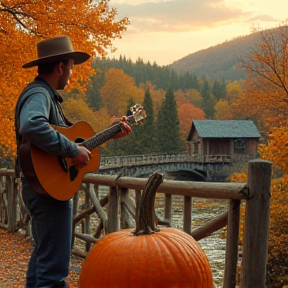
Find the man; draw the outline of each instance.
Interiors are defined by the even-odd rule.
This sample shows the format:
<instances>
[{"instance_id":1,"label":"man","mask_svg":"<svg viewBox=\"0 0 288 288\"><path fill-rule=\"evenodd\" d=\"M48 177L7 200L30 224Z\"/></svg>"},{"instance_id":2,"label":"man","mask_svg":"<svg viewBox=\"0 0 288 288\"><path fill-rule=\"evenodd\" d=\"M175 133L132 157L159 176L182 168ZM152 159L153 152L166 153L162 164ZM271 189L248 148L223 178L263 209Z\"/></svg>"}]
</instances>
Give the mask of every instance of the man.
<instances>
[{"instance_id":1,"label":"man","mask_svg":"<svg viewBox=\"0 0 288 288\"><path fill-rule=\"evenodd\" d=\"M38 58L23 65L23 69L38 66L38 76L23 91L18 100L15 111L15 124L18 147L20 142L24 139L47 153L73 159L74 166L79 169L88 164L91 152L83 146L77 145L51 127L49 124L60 126L70 126L71 124L64 116L60 104L63 100L56 90L64 89L71 77L73 66L83 63L90 58L89 54L78 51L74 51L69 36L60 36L38 42L37 46ZM23 201L31 216L32 232L35 243L35 247L31 255L28 265L26 281L26 288L44 288L69 287L64 279L68 276L71 251L72 231L72 217L71 200L65 201L60 201L53 198L40 195L32 188L21 172L22 186L22 195ZM113 138L115 139L123 137L130 133L131 129L123 116L121 124L122 131Z\"/></svg>"}]
</instances>

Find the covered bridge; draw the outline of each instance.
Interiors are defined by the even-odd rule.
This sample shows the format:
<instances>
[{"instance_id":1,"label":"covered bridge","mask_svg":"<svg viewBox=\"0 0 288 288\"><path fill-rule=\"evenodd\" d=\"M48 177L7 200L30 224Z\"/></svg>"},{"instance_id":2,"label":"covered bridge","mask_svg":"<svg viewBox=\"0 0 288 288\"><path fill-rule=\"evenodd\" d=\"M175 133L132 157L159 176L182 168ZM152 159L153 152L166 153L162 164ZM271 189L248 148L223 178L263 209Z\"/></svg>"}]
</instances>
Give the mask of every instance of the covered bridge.
<instances>
[{"instance_id":1,"label":"covered bridge","mask_svg":"<svg viewBox=\"0 0 288 288\"><path fill-rule=\"evenodd\" d=\"M189 154L192 155L198 156L207 161L229 161L236 156L256 156L259 139L261 136L254 122L250 120L193 120L191 129L188 138L187 137Z\"/></svg>"}]
</instances>

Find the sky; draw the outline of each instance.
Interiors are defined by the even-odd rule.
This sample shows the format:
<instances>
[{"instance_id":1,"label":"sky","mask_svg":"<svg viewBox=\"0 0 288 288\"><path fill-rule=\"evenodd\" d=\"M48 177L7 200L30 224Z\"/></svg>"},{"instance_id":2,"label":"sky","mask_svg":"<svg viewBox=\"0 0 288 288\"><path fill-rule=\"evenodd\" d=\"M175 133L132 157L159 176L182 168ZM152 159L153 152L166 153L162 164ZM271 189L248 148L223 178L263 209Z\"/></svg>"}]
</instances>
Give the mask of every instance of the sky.
<instances>
[{"instance_id":1,"label":"sky","mask_svg":"<svg viewBox=\"0 0 288 288\"><path fill-rule=\"evenodd\" d=\"M251 34L252 29L260 30L277 27L280 25L288 24L288 0L190 0L110 0L110 5L116 8L118 12L117 19L128 17L130 21L130 24L122 35L122 39L116 39L113 43L117 51L109 56L117 58L121 55L133 61L140 57L146 64L149 61L152 65L155 61L159 66L168 65L188 55L193 53L239 37Z\"/></svg>"}]
</instances>

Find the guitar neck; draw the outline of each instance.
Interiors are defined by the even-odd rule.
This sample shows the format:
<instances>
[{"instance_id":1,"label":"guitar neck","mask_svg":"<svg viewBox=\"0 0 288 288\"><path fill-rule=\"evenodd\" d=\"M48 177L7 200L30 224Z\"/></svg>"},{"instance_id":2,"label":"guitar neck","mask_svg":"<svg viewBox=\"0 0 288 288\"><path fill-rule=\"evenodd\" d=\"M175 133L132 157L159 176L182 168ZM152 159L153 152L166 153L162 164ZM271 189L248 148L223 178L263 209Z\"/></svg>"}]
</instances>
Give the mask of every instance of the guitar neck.
<instances>
[{"instance_id":1,"label":"guitar neck","mask_svg":"<svg viewBox=\"0 0 288 288\"><path fill-rule=\"evenodd\" d=\"M88 139L81 143L81 145L85 147L90 151L97 147L101 145L112 138L114 136L118 134L122 131L121 127L121 123L118 123L112 126L111 126L102 132L99 133ZM134 116L133 115L128 117L127 118L127 123L131 126L136 123Z\"/></svg>"},{"instance_id":2,"label":"guitar neck","mask_svg":"<svg viewBox=\"0 0 288 288\"><path fill-rule=\"evenodd\" d=\"M122 124L118 123L99 133L81 143L81 145L85 147L90 151L97 147L101 145L112 138L114 136L121 132L121 125Z\"/></svg>"}]
</instances>

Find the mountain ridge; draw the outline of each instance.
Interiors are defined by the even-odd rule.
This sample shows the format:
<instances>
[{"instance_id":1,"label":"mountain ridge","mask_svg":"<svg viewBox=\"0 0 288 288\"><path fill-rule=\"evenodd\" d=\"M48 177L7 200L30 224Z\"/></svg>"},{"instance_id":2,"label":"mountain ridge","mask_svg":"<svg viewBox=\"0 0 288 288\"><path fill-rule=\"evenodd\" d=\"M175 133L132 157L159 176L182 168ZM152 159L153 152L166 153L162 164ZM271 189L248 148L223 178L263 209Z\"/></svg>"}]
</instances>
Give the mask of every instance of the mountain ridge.
<instances>
[{"instance_id":1,"label":"mountain ridge","mask_svg":"<svg viewBox=\"0 0 288 288\"><path fill-rule=\"evenodd\" d=\"M249 55L253 49L257 49L257 42L260 40L262 31L263 32L273 33L278 31L278 28L273 28L271 29L263 30L249 35L238 37L234 39L190 54L178 60L167 66L178 73L192 72L199 76L206 75L212 80L219 79L229 80L231 81L244 79L247 77L247 73L242 63L248 60Z\"/></svg>"}]
</instances>

